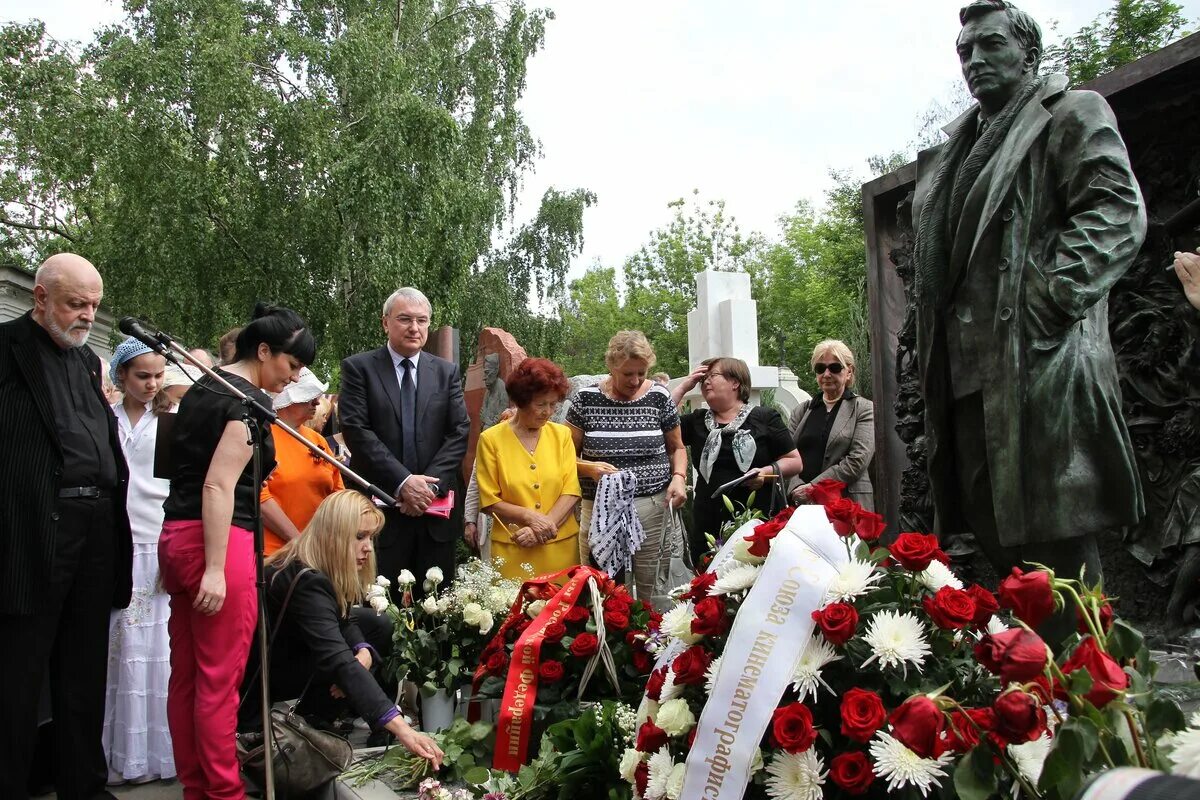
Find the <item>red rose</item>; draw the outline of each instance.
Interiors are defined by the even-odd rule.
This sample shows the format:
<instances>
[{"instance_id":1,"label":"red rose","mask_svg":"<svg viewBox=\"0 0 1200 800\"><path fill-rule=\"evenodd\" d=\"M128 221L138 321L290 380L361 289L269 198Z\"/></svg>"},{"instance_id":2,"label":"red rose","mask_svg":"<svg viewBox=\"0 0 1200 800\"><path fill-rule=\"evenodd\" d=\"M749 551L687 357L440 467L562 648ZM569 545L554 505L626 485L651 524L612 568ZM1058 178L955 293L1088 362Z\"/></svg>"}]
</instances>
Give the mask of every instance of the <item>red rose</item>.
<instances>
[{"instance_id":1,"label":"red rose","mask_svg":"<svg viewBox=\"0 0 1200 800\"><path fill-rule=\"evenodd\" d=\"M973 626L981 627L986 626L994 614L999 610L999 606L993 593L978 584L972 584L965 589L975 602L976 610L972 622Z\"/></svg>"},{"instance_id":2,"label":"red rose","mask_svg":"<svg viewBox=\"0 0 1200 800\"><path fill-rule=\"evenodd\" d=\"M640 674L644 674L650 672L654 664L654 658L644 651L639 649L632 652L632 663L636 671Z\"/></svg>"},{"instance_id":3,"label":"red rose","mask_svg":"<svg viewBox=\"0 0 1200 800\"><path fill-rule=\"evenodd\" d=\"M662 747L668 744L669 738L666 732L659 728L651 720L645 720L638 732L635 747L638 751L648 753L655 753Z\"/></svg>"},{"instance_id":4,"label":"red rose","mask_svg":"<svg viewBox=\"0 0 1200 800\"><path fill-rule=\"evenodd\" d=\"M893 710L888 719L892 727L891 735L919 756L923 758L932 758L936 752L941 734L945 725L945 715L932 700L922 694L910 698L897 708Z\"/></svg>"},{"instance_id":5,"label":"red rose","mask_svg":"<svg viewBox=\"0 0 1200 800\"><path fill-rule=\"evenodd\" d=\"M574 606L566 612L565 617L566 622L571 623L584 623L589 619L591 615L589 610L582 606Z\"/></svg>"},{"instance_id":6,"label":"red rose","mask_svg":"<svg viewBox=\"0 0 1200 800\"><path fill-rule=\"evenodd\" d=\"M676 657L672 663L671 668L675 676L675 683L691 685L702 684L705 680L705 674L711 662L711 656L701 645L693 645Z\"/></svg>"},{"instance_id":7,"label":"red rose","mask_svg":"<svg viewBox=\"0 0 1200 800\"><path fill-rule=\"evenodd\" d=\"M704 572L694 577L690 583L690 589L681 595L681 600L690 600L697 601L702 599L708 595L710 589L716 581L717 577L715 573Z\"/></svg>"},{"instance_id":8,"label":"red rose","mask_svg":"<svg viewBox=\"0 0 1200 800\"><path fill-rule=\"evenodd\" d=\"M635 786L638 796L644 797L647 790L649 769L647 761L643 760L637 766L635 770Z\"/></svg>"},{"instance_id":9,"label":"red rose","mask_svg":"<svg viewBox=\"0 0 1200 800\"><path fill-rule=\"evenodd\" d=\"M810 710L802 703L796 702L774 710L772 718L772 736L774 743L788 753L797 754L809 750L816 738L816 734Z\"/></svg>"},{"instance_id":10,"label":"red rose","mask_svg":"<svg viewBox=\"0 0 1200 800\"><path fill-rule=\"evenodd\" d=\"M949 713L947 722L935 753L935 757L947 752L965 754L978 744L981 738L981 728L983 733L990 732L995 726L993 711L989 709L979 709L955 710Z\"/></svg>"},{"instance_id":11,"label":"red rose","mask_svg":"<svg viewBox=\"0 0 1200 800\"><path fill-rule=\"evenodd\" d=\"M809 501L814 504L821 505L826 505L842 496L847 484L842 482L826 479L810 485L807 492Z\"/></svg>"},{"instance_id":12,"label":"red rose","mask_svg":"<svg viewBox=\"0 0 1200 800\"><path fill-rule=\"evenodd\" d=\"M931 597L927 596L923 599L922 604L926 612L938 627L947 630L959 630L972 623L976 610L975 602L968 592L944 585Z\"/></svg>"},{"instance_id":13,"label":"red rose","mask_svg":"<svg viewBox=\"0 0 1200 800\"><path fill-rule=\"evenodd\" d=\"M627 645L634 648L640 648L644 647L645 634L643 632L633 629L626 631L624 639Z\"/></svg>"},{"instance_id":14,"label":"red rose","mask_svg":"<svg viewBox=\"0 0 1200 800\"><path fill-rule=\"evenodd\" d=\"M692 728L689 732L686 741L686 746L689 751L694 745L694 742L699 729L698 726Z\"/></svg>"},{"instance_id":15,"label":"red rose","mask_svg":"<svg viewBox=\"0 0 1200 800\"><path fill-rule=\"evenodd\" d=\"M554 660L548 660L539 665L539 679L547 683L553 683L557 682L563 678L565 671L562 663Z\"/></svg>"},{"instance_id":16,"label":"red rose","mask_svg":"<svg viewBox=\"0 0 1200 800\"><path fill-rule=\"evenodd\" d=\"M752 544L748 549L749 554L765 559L769 552L772 541L784 527L784 523L773 520L757 525L750 534L743 538Z\"/></svg>"},{"instance_id":17,"label":"red rose","mask_svg":"<svg viewBox=\"0 0 1200 800\"><path fill-rule=\"evenodd\" d=\"M1114 612L1112 607L1105 596L1104 601L1099 610L1100 624L1100 628L1102 632L1108 632L1111 628L1114 617ZM1087 635L1091 633L1091 630L1083 616L1081 610L1076 606L1077 630L1081 635Z\"/></svg>"},{"instance_id":18,"label":"red rose","mask_svg":"<svg viewBox=\"0 0 1200 800\"><path fill-rule=\"evenodd\" d=\"M1018 567L1013 567L1011 575L1003 579L1000 583L998 592L1001 605L1012 609L1015 615L1031 627L1038 627L1055 609L1055 601L1050 582L1050 575L1045 571L1024 572Z\"/></svg>"},{"instance_id":19,"label":"red rose","mask_svg":"<svg viewBox=\"0 0 1200 800\"><path fill-rule=\"evenodd\" d=\"M849 795L860 795L865 794L875 778L872 765L864 753L855 751L841 753L834 757L830 763L829 776L834 783Z\"/></svg>"},{"instance_id":20,"label":"red rose","mask_svg":"<svg viewBox=\"0 0 1200 800\"><path fill-rule=\"evenodd\" d=\"M854 533L857 516L862 509L860 505L854 501L844 497L840 497L824 504L827 516L837 534L843 537L847 537Z\"/></svg>"},{"instance_id":21,"label":"red rose","mask_svg":"<svg viewBox=\"0 0 1200 800\"><path fill-rule=\"evenodd\" d=\"M1092 688L1085 694L1085 699L1097 708L1103 707L1129 686L1129 677L1115 660L1097 646L1093 637L1089 636L1082 640L1062 667L1063 674L1068 676L1074 671L1082 669L1089 673L1093 682ZM1055 693L1065 698L1065 690L1059 685Z\"/></svg>"},{"instance_id":22,"label":"red rose","mask_svg":"<svg viewBox=\"0 0 1200 800\"><path fill-rule=\"evenodd\" d=\"M591 656L597 652L599 648L599 640L594 634L586 632L582 632L575 637L571 643L569 649L572 655L582 658Z\"/></svg>"},{"instance_id":23,"label":"red rose","mask_svg":"<svg viewBox=\"0 0 1200 800\"><path fill-rule=\"evenodd\" d=\"M709 636L717 636L722 635L728 631L731 623L731 619L727 616L724 598L717 597L707 597L695 604L694 609L695 618L691 621L691 632L698 635Z\"/></svg>"},{"instance_id":24,"label":"red rose","mask_svg":"<svg viewBox=\"0 0 1200 800\"><path fill-rule=\"evenodd\" d=\"M560 622L555 622L550 624L545 628L544 635L544 640L549 643L557 643L566 635L567 631L566 626Z\"/></svg>"},{"instance_id":25,"label":"red rose","mask_svg":"<svg viewBox=\"0 0 1200 800\"><path fill-rule=\"evenodd\" d=\"M914 572L924 571L934 559L939 550L939 543L936 535L907 532L899 535L889 548L891 557L904 568Z\"/></svg>"},{"instance_id":26,"label":"red rose","mask_svg":"<svg viewBox=\"0 0 1200 800\"><path fill-rule=\"evenodd\" d=\"M646 697L653 701L658 702L660 698L662 689L665 681L666 669L664 668L652 671L646 685Z\"/></svg>"},{"instance_id":27,"label":"red rose","mask_svg":"<svg viewBox=\"0 0 1200 800\"><path fill-rule=\"evenodd\" d=\"M880 696L874 692L854 687L847 691L843 696L840 707L841 725L841 732L850 739L862 743L868 742L883 725L886 720L886 712Z\"/></svg>"},{"instance_id":28,"label":"red rose","mask_svg":"<svg viewBox=\"0 0 1200 800\"><path fill-rule=\"evenodd\" d=\"M531 620L523 614L519 619L510 626L508 633L510 638L514 640L520 636L531 623Z\"/></svg>"},{"instance_id":29,"label":"red rose","mask_svg":"<svg viewBox=\"0 0 1200 800\"><path fill-rule=\"evenodd\" d=\"M602 614L607 631L619 631L627 629L630 621L626 612L614 610L607 610Z\"/></svg>"},{"instance_id":30,"label":"red rose","mask_svg":"<svg viewBox=\"0 0 1200 800\"><path fill-rule=\"evenodd\" d=\"M486 661L486 668L488 672L494 675L503 674L506 670L509 661L507 655L502 650L491 654Z\"/></svg>"},{"instance_id":31,"label":"red rose","mask_svg":"<svg viewBox=\"0 0 1200 800\"><path fill-rule=\"evenodd\" d=\"M860 539L865 542L873 542L878 540L887 527L881 514L860 508L855 523L855 531Z\"/></svg>"},{"instance_id":32,"label":"red rose","mask_svg":"<svg viewBox=\"0 0 1200 800\"><path fill-rule=\"evenodd\" d=\"M1042 674L1046 667L1048 657L1046 645L1038 635L1021 628L1015 628L996 634L985 634L974 647L975 658L987 669L1000 677L1002 683L1006 685L1013 682L1025 683Z\"/></svg>"},{"instance_id":33,"label":"red rose","mask_svg":"<svg viewBox=\"0 0 1200 800\"><path fill-rule=\"evenodd\" d=\"M826 640L835 645L842 645L855 634L859 618L856 610L852 605L842 602L828 604L824 609L812 612L812 618L817 624Z\"/></svg>"},{"instance_id":34,"label":"red rose","mask_svg":"<svg viewBox=\"0 0 1200 800\"><path fill-rule=\"evenodd\" d=\"M647 626L648 630L656 632L660 630L662 619L662 614L657 612L651 612L648 621Z\"/></svg>"},{"instance_id":35,"label":"red rose","mask_svg":"<svg viewBox=\"0 0 1200 800\"><path fill-rule=\"evenodd\" d=\"M602 607L604 611L618 611L627 614L632 607L634 601L622 585L619 590L604 600Z\"/></svg>"},{"instance_id":36,"label":"red rose","mask_svg":"<svg viewBox=\"0 0 1200 800\"><path fill-rule=\"evenodd\" d=\"M1017 744L1028 742L1038 738L1046 728L1046 714L1044 708L1037 698L1021 690L1013 690L1000 695L993 704L992 708L995 718L995 732L1007 742Z\"/></svg>"}]
</instances>

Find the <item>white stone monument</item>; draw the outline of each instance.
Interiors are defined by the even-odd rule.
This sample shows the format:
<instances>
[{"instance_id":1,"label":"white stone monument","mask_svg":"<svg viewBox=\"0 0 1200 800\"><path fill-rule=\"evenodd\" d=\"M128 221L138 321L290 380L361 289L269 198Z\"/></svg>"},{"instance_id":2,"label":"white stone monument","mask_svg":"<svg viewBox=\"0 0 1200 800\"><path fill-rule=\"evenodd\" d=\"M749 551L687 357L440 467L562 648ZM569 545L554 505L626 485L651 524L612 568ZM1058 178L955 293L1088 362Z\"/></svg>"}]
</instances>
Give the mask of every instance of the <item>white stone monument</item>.
<instances>
[{"instance_id":1,"label":"white stone monument","mask_svg":"<svg viewBox=\"0 0 1200 800\"><path fill-rule=\"evenodd\" d=\"M739 358L747 363L751 376L751 403L759 404L763 389L774 389L774 401L788 412L811 396L799 387L794 374L790 370L760 365L756 301L751 297L750 275L740 272L704 271L696 274L697 306L688 313L689 370L694 370L706 359L724 356ZM694 403L700 402L699 387L687 396Z\"/></svg>"}]
</instances>

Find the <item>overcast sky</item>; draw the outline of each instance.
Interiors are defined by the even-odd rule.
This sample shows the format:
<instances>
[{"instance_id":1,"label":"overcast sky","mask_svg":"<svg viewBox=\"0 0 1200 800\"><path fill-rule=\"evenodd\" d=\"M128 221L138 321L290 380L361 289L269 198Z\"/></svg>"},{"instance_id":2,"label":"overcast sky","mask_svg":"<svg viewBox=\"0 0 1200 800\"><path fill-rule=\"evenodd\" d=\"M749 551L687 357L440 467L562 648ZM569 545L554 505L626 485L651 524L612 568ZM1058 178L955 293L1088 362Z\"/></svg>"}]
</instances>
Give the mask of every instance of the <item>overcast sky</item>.
<instances>
[{"instance_id":1,"label":"overcast sky","mask_svg":"<svg viewBox=\"0 0 1200 800\"><path fill-rule=\"evenodd\" d=\"M902 149L916 136L919 115L936 99L948 97L960 74L953 44L958 30L957 11L965 0L741 0L527 0L530 6L550 6L558 18L548 23L545 49L532 60L523 108L530 126L543 145L544 157L526 181L519 215L532 216L546 187L587 187L599 196L585 218L585 250L571 271L577 274L596 262L617 267L671 217L666 203L698 189L704 199L724 199L743 230L774 234L777 218L802 198L820 202L831 168L852 169L866 176L866 158ZM42 18L56 39L87 40L98 25L120 18L120 5L100 0L4 0L0 20ZM1113 4L1110 0L1025 0L1019 5L1039 20L1049 41L1055 18L1062 32L1074 32ZM1182 0L1188 19L1200 18L1200 0Z\"/></svg>"}]
</instances>

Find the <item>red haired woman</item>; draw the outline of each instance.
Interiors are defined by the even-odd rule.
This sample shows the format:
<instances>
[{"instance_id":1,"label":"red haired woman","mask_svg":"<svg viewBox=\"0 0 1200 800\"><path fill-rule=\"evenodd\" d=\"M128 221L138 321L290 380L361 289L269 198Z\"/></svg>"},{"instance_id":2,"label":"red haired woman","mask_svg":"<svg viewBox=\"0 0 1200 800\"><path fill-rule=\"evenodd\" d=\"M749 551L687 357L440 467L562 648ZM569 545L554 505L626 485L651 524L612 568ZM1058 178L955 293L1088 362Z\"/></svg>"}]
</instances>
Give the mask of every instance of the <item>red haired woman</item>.
<instances>
[{"instance_id":1,"label":"red haired woman","mask_svg":"<svg viewBox=\"0 0 1200 800\"><path fill-rule=\"evenodd\" d=\"M526 358L506 380L507 393L518 409L513 417L484 431L479 438L476 462L481 508L503 523L492 528L492 555L504 577L527 578L521 564L531 565L535 574L554 572L578 564L578 524L573 513L581 494L571 433L566 426L549 421L569 390L569 384L560 367L543 358Z\"/></svg>"}]
</instances>

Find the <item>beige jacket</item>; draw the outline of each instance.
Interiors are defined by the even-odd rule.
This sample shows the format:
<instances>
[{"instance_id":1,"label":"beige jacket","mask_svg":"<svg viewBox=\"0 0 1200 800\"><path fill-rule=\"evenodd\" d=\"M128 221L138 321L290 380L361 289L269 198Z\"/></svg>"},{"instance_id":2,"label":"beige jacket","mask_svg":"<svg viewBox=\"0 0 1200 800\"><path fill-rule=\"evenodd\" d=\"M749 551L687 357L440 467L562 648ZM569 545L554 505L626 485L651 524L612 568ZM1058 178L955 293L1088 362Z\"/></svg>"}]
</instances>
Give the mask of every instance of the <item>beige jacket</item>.
<instances>
[{"instance_id":1,"label":"beige jacket","mask_svg":"<svg viewBox=\"0 0 1200 800\"><path fill-rule=\"evenodd\" d=\"M873 490L868 471L875 450L874 431L874 410L872 401L856 395L851 402L842 402L830 431L820 472L813 482L830 479L846 483L848 496L868 510L874 510ZM793 441L797 442L799 433L807 420L812 403L821 401L819 394L816 398L800 403L791 413L788 425ZM788 487L789 495L801 482L798 476L792 478Z\"/></svg>"}]
</instances>

